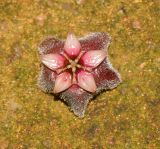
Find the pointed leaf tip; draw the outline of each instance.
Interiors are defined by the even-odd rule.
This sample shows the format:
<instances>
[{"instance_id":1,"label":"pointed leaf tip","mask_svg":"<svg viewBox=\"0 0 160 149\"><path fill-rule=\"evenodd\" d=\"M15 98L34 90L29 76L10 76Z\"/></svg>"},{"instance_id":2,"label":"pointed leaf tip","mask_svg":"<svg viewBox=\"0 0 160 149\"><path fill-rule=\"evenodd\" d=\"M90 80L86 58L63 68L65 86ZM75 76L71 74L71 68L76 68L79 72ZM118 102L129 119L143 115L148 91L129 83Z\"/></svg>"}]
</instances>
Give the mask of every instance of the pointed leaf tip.
<instances>
[{"instance_id":1,"label":"pointed leaf tip","mask_svg":"<svg viewBox=\"0 0 160 149\"><path fill-rule=\"evenodd\" d=\"M96 84L92 74L82 70L80 72L79 71L77 76L78 80L78 85L85 90L91 92L95 92L97 87L96 88Z\"/></svg>"},{"instance_id":2,"label":"pointed leaf tip","mask_svg":"<svg viewBox=\"0 0 160 149\"><path fill-rule=\"evenodd\" d=\"M80 43L76 37L73 33L69 33L71 34L68 34L66 41L65 40L64 50L70 57L74 57L78 56L78 55L80 51L80 47L81 49Z\"/></svg>"},{"instance_id":3,"label":"pointed leaf tip","mask_svg":"<svg viewBox=\"0 0 160 149\"><path fill-rule=\"evenodd\" d=\"M84 54L81 59L84 66L85 65L86 66L95 68L96 67L104 60L106 56L106 52L101 50L91 50L93 51L89 51Z\"/></svg>"},{"instance_id":4,"label":"pointed leaf tip","mask_svg":"<svg viewBox=\"0 0 160 149\"><path fill-rule=\"evenodd\" d=\"M65 62L65 58L59 54L45 54L47 55L43 55L42 58L42 63L48 67L49 68L53 70L55 70L64 66Z\"/></svg>"},{"instance_id":5,"label":"pointed leaf tip","mask_svg":"<svg viewBox=\"0 0 160 149\"><path fill-rule=\"evenodd\" d=\"M57 76L55 83L54 89L54 93L58 93L63 91L67 89L71 86L72 82L71 81L72 78L70 73L68 72L63 72L65 73L61 73L61 74Z\"/></svg>"}]
</instances>

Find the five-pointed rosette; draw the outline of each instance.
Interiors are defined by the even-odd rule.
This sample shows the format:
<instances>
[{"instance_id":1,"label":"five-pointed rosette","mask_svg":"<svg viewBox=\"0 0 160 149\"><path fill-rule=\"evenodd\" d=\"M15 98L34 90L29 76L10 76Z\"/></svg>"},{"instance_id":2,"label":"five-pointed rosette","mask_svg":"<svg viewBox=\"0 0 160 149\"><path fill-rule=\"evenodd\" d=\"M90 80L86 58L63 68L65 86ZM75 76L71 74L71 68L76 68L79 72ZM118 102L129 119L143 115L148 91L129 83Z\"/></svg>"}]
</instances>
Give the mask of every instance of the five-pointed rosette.
<instances>
[{"instance_id":1,"label":"five-pointed rosette","mask_svg":"<svg viewBox=\"0 0 160 149\"><path fill-rule=\"evenodd\" d=\"M121 81L119 73L113 68L108 59L107 53L106 51L110 43L110 38L108 34L104 33L93 33L83 38L77 39L74 34L70 33L65 41L56 39L52 37L45 40L40 44L39 49L40 57L41 55L42 69L40 75L39 74L38 84L41 89L46 92L53 93L57 95L65 101L71 108L75 114L80 117L83 117L87 105L90 99L95 95L101 91L115 88Z\"/></svg>"}]
</instances>

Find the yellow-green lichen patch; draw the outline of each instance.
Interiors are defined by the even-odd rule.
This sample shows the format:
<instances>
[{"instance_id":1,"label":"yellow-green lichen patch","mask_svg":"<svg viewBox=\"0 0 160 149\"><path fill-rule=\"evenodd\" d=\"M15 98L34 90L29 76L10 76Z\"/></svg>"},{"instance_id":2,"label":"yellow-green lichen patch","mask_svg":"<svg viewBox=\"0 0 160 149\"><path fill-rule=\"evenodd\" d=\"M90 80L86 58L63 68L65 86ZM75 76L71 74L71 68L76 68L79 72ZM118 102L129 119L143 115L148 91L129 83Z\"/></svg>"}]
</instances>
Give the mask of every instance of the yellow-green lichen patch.
<instances>
[{"instance_id":1,"label":"yellow-green lichen patch","mask_svg":"<svg viewBox=\"0 0 160 149\"><path fill-rule=\"evenodd\" d=\"M85 0L79 4L74 0L10 0L1 1L0 2L0 107L0 148L14 148L12 149L38 148L42 149L47 148L51 149L54 148L88 148L134 148L138 149L145 148L151 148L155 149L160 147L160 129L159 125L160 121L160 92L159 94L160 82L160 24L159 20L160 16L160 4L158 0L113 0ZM116 69L117 68L122 76L123 83L114 90L104 92L97 96L90 103L87 109L85 117L82 119L77 118L64 103L51 95L43 93L37 86L37 79L40 68L40 60L38 54L37 48L40 42L46 37L52 35L59 38L64 38L71 30L78 36L82 36L90 32L104 31L109 33L112 37L112 42L108 52L111 61Z\"/></svg>"}]
</instances>

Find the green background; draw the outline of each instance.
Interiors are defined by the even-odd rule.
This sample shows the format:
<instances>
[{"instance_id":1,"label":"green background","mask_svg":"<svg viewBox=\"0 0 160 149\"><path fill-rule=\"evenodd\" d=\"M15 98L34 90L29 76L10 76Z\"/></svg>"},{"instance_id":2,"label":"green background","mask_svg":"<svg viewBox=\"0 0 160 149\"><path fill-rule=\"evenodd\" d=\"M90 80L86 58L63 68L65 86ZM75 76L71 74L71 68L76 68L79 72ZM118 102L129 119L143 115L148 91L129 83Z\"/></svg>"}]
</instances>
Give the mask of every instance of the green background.
<instances>
[{"instance_id":1,"label":"green background","mask_svg":"<svg viewBox=\"0 0 160 149\"><path fill-rule=\"evenodd\" d=\"M70 149L108 149L112 148L119 149L159 149L160 147L160 48L160 0L85 0L78 5L75 0L0 0L0 149L10 148L11 149ZM40 59L37 50L39 43L47 36L52 35L58 38L66 38L68 31L72 31L79 37L83 36L91 32L108 32L112 37L112 42L108 51L110 59L114 67L120 72L123 81L116 89L102 93L89 103L84 119L80 119L74 115L64 103L59 100L55 100L52 95L43 93L37 86L37 79L40 68Z\"/></svg>"}]
</instances>

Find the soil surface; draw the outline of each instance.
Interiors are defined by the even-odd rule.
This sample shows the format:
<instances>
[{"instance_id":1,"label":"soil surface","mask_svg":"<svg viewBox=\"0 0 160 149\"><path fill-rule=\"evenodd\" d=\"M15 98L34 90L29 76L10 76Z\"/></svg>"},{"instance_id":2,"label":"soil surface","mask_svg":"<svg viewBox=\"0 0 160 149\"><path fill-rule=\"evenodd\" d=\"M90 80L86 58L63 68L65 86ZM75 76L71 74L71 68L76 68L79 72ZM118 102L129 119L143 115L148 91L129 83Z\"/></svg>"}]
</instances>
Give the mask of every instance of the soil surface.
<instances>
[{"instance_id":1,"label":"soil surface","mask_svg":"<svg viewBox=\"0 0 160 149\"><path fill-rule=\"evenodd\" d=\"M160 0L55 0L0 0L0 149L99 149L160 149ZM37 48L40 42L46 37L52 35L58 38L65 38L70 31L74 32L79 38L91 32L108 32L112 38L112 42L108 50L110 60L115 68L120 72L123 82L115 89L110 91L106 91L95 97L89 104L83 119L76 117L64 103L56 99L52 95L44 93L37 87L37 79L40 69L40 60Z\"/></svg>"}]
</instances>

